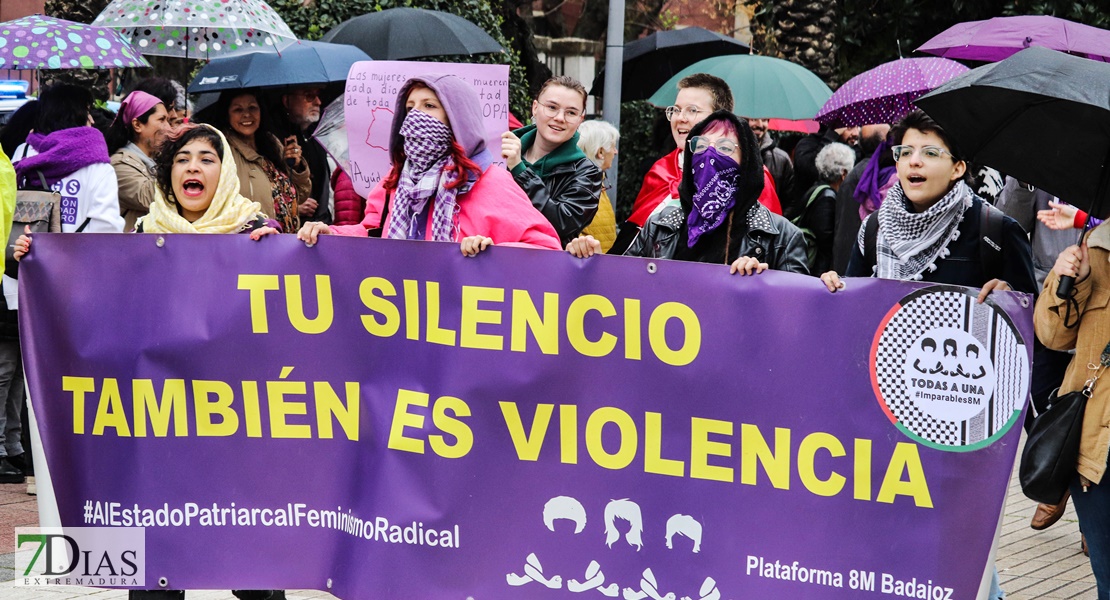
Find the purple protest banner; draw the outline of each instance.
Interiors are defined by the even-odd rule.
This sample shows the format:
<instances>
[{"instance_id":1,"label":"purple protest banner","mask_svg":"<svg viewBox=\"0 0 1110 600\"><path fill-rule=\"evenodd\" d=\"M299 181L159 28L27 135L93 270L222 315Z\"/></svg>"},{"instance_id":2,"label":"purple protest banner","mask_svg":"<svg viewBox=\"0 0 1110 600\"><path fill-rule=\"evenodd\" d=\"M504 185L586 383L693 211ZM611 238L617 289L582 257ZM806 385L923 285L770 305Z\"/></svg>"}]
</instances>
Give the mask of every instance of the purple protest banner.
<instances>
[{"instance_id":1,"label":"purple protest banner","mask_svg":"<svg viewBox=\"0 0 1110 600\"><path fill-rule=\"evenodd\" d=\"M816 278L773 272L747 277L729 275L727 266L602 256L582 261L558 252L495 247L466 259L454 244L326 237L310 249L291 236L85 235L41 235L21 268L21 330L29 384L63 526L146 526L146 587L191 588L316 588L344 597L462 598L744 598L974 597L984 572L1016 452L1028 387L1031 329L1030 296L997 292L982 306L966 288L853 279L845 291L830 295Z\"/></svg>"}]
</instances>

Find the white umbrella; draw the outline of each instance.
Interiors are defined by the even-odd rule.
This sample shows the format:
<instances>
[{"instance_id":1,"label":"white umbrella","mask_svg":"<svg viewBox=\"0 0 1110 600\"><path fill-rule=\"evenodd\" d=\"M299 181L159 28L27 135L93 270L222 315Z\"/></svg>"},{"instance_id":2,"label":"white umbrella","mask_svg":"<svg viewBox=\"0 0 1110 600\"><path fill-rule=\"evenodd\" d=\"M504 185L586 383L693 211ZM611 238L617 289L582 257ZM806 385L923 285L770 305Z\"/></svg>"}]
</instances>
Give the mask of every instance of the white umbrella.
<instances>
[{"instance_id":1,"label":"white umbrella","mask_svg":"<svg viewBox=\"0 0 1110 600\"><path fill-rule=\"evenodd\" d=\"M93 21L94 25L109 27L120 31L141 54L206 59L245 48L279 48L295 41L296 37L279 15L264 0L164 0L158 3L147 0L113 0Z\"/></svg>"},{"instance_id":2,"label":"white umbrella","mask_svg":"<svg viewBox=\"0 0 1110 600\"><path fill-rule=\"evenodd\" d=\"M328 153L340 168L349 174L349 144L346 130L344 106L345 95L341 95L326 107L312 135Z\"/></svg>"}]
</instances>

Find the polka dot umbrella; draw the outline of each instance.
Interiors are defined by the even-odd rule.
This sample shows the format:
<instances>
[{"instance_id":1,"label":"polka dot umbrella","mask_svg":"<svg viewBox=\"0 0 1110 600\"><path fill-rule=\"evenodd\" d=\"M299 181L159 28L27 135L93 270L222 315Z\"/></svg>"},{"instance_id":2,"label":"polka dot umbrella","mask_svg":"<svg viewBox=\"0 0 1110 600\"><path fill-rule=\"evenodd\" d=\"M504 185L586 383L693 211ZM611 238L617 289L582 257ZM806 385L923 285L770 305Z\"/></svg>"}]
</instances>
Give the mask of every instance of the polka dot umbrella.
<instances>
[{"instance_id":1,"label":"polka dot umbrella","mask_svg":"<svg viewBox=\"0 0 1110 600\"><path fill-rule=\"evenodd\" d=\"M279 48L295 41L296 37L279 15L264 0L114 0L94 19L93 24L114 29L122 33L144 55L166 56L207 59L247 48L261 49Z\"/></svg>"},{"instance_id":2,"label":"polka dot umbrella","mask_svg":"<svg viewBox=\"0 0 1110 600\"><path fill-rule=\"evenodd\" d=\"M927 57L902 59L884 63L858 75L843 84L824 105L814 118L819 122L834 127L849 127L896 122L916 108L913 101L970 69L960 63L944 58Z\"/></svg>"},{"instance_id":3,"label":"polka dot umbrella","mask_svg":"<svg viewBox=\"0 0 1110 600\"><path fill-rule=\"evenodd\" d=\"M150 67L149 63L116 31L106 28L39 15L32 15L11 21L0 23L0 69L23 70L54 69L89 69L123 67Z\"/></svg>"}]
</instances>

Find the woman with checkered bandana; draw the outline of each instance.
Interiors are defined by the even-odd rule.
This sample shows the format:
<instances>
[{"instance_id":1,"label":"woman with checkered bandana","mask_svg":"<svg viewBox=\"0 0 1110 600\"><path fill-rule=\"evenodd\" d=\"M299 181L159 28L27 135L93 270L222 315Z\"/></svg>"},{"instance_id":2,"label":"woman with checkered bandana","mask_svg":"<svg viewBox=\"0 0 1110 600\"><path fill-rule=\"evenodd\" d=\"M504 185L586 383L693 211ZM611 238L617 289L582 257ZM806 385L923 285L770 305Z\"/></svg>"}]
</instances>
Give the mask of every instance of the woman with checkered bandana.
<instances>
[{"instance_id":1,"label":"woman with checkered bandana","mask_svg":"<svg viewBox=\"0 0 1110 600\"><path fill-rule=\"evenodd\" d=\"M360 224L331 226L321 222L309 222L300 229L299 238L312 246L324 234L401 239L414 239L458 243L464 256L473 256L494 244L553 249L559 249L559 240L553 227L533 205L505 169L493 163L495 156L486 148L485 131L481 105L473 87L457 76L444 74L428 74L411 78L402 87L396 103L389 147L391 170L368 196L363 220Z\"/></svg>"}]
</instances>

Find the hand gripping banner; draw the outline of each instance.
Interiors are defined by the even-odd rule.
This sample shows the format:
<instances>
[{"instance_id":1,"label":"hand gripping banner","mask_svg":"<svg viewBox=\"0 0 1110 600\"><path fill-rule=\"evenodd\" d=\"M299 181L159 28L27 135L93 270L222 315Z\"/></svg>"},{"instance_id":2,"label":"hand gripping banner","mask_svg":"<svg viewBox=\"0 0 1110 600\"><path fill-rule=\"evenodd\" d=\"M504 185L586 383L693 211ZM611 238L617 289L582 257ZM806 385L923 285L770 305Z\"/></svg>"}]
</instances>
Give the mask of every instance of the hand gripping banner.
<instances>
[{"instance_id":1,"label":"hand gripping banner","mask_svg":"<svg viewBox=\"0 0 1110 600\"><path fill-rule=\"evenodd\" d=\"M859 279L833 295L815 278L772 272L744 278L722 266L600 256L582 261L558 252L495 247L468 259L452 244L326 237L311 249L291 236L85 235L41 235L21 268L20 324L30 389L63 526L145 527L146 588L325 588L341 598L773 598L974 598L984 573L1016 452L1029 383L1031 310L1029 295L995 292L984 305L966 288Z\"/></svg>"}]
</instances>

